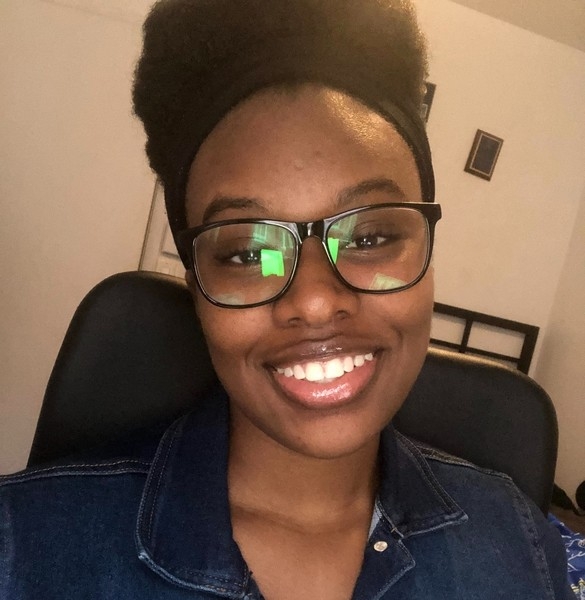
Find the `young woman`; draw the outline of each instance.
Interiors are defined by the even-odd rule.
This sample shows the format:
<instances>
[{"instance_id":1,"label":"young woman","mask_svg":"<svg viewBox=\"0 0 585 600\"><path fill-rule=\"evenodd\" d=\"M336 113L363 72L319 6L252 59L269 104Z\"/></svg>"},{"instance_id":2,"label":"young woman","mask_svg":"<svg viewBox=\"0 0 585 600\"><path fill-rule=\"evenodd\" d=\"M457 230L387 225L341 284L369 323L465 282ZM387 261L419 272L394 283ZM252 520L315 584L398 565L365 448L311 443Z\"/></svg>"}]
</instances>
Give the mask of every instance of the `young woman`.
<instances>
[{"instance_id":1,"label":"young woman","mask_svg":"<svg viewBox=\"0 0 585 600\"><path fill-rule=\"evenodd\" d=\"M419 110L425 69L424 48L411 7L404 2L328 0L164 0L156 5L145 26L145 43L134 90L136 111L146 126L150 162L164 183L170 222L187 269L187 279L222 388L209 398L194 399L195 412L175 423L152 449L145 445L139 456L25 473L6 479L0 495L5 507L0 584L5 598L227 598L279 600L569 598L561 540L506 476L490 473L398 435L390 423L416 378L426 354L433 303L432 252L434 226L442 214L434 199L432 162Z\"/></svg>"}]
</instances>

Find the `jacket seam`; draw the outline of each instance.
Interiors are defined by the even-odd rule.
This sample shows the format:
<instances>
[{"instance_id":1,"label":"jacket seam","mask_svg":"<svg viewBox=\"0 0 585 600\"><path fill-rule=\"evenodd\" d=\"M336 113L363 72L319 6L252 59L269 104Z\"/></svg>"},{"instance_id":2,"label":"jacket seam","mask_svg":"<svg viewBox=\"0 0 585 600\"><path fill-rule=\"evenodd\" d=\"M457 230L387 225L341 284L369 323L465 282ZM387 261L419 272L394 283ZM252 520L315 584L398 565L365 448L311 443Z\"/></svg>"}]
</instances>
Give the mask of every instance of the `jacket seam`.
<instances>
[{"instance_id":1,"label":"jacket seam","mask_svg":"<svg viewBox=\"0 0 585 600\"><path fill-rule=\"evenodd\" d=\"M166 567L153 560L146 552L140 553L139 558L145 562L156 573L164 579L184 589L202 591L221 592L219 593L228 594L233 599L234 593L226 584L230 584L230 578L212 575L199 571L188 571L181 574L180 578L168 571ZM198 576L206 579L206 583L198 584L186 581L181 578L186 576L191 577ZM243 586L236 585L237 589L245 589L247 585L248 579L246 579L246 584ZM237 596L241 598L241 592L236 592ZM218 583L212 583L213 581Z\"/></svg>"},{"instance_id":2,"label":"jacket seam","mask_svg":"<svg viewBox=\"0 0 585 600\"><path fill-rule=\"evenodd\" d=\"M404 451L409 454L417 470L426 481L431 485L433 490L440 501L444 510L449 511L456 509L461 510L439 482L426 461L422 464L413 453L411 445L420 452L419 447L410 440L397 432L397 439L401 444ZM425 455L421 452L422 459L426 459Z\"/></svg>"},{"instance_id":3,"label":"jacket seam","mask_svg":"<svg viewBox=\"0 0 585 600\"><path fill-rule=\"evenodd\" d=\"M144 552L148 554L142 542L142 535L145 533L152 544L151 531L154 509L153 504L155 502L150 500L151 495L150 488L156 476L157 480L157 490L159 489L160 483L164 469L161 469L159 463L164 451L163 467L167 462L170 451L176 437L176 430L186 417L186 415L177 419L166 431L159 442L157 450L150 466L146 481L143 489L143 493L136 520L135 539L139 553ZM144 519L148 513L149 522L148 527L148 531L144 533ZM165 444L167 438L171 438L167 447ZM155 476L155 470L159 473Z\"/></svg>"},{"instance_id":4,"label":"jacket seam","mask_svg":"<svg viewBox=\"0 0 585 600\"><path fill-rule=\"evenodd\" d=\"M150 467L150 463L134 460L123 460L109 463L95 463L60 465L55 466L33 471L26 471L20 474L15 474L0 476L0 487L34 480L63 476L95 476L125 473L147 473Z\"/></svg>"},{"instance_id":5,"label":"jacket seam","mask_svg":"<svg viewBox=\"0 0 585 600\"><path fill-rule=\"evenodd\" d=\"M391 579L387 581L385 585L380 587L372 600L378 600L382 599L386 592L400 580L403 576L406 573L416 566L416 561L408 549L401 540L397 540L398 549L402 552L407 562L401 570L396 573Z\"/></svg>"},{"instance_id":6,"label":"jacket seam","mask_svg":"<svg viewBox=\"0 0 585 600\"><path fill-rule=\"evenodd\" d=\"M481 473L501 479L507 482L513 482L512 478L506 474L496 470L487 468L481 467L474 463L461 459L457 457L437 450L417 442L413 442L414 444L425 458L441 463L468 468Z\"/></svg>"},{"instance_id":7,"label":"jacket seam","mask_svg":"<svg viewBox=\"0 0 585 600\"><path fill-rule=\"evenodd\" d=\"M176 439L175 430L170 439L161 465L156 465L159 467L158 470L157 482L154 497L156 500L159 496L159 492L168 459ZM148 536L152 544L152 531L155 509L155 502L151 502L149 508L150 516L149 514Z\"/></svg>"}]
</instances>

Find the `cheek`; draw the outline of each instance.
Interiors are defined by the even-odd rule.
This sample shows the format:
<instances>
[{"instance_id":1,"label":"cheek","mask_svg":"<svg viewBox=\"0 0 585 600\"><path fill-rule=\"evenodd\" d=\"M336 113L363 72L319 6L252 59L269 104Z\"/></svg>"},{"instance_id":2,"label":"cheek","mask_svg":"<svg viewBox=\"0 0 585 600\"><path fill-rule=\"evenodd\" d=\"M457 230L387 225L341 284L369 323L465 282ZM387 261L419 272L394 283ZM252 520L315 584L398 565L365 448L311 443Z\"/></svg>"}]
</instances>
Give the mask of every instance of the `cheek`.
<instances>
[{"instance_id":1,"label":"cheek","mask_svg":"<svg viewBox=\"0 0 585 600\"><path fill-rule=\"evenodd\" d=\"M240 369L251 362L253 350L257 347L265 332L266 324L270 322L270 317L266 313L265 307L238 310L234 309L223 309L212 305L198 292L195 301L197 314L200 320L215 370L222 381L231 377Z\"/></svg>"},{"instance_id":2,"label":"cheek","mask_svg":"<svg viewBox=\"0 0 585 600\"><path fill-rule=\"evenodd\" d=\"M414 287L394 295L376 297L372 299L378 303L377 311L372 307L371 312L376 313L378 318L404 342L410 345L422 345L425 349L428 344L434 301L434 286L432 269L430 268L424 278Z\"/></svg>"},{"instance_id":3,"label":"cheek","mask_svg":"<svg viewBox=\"0 0 585 600\"><path fill-rule=\"evenodd\" d=\"M434 284L432 268L430 268L424 278L413 288L407 292L410 300L407 305L406 317L413 327L425 330L427 337L430 332L434 303Z\"/></svg>"},{"instance_id":4,"label":"cheek","mask_svg":"<svg viewBox=\"0 0 585 600\"><path fill-rule=\"evenodd\" d=\"M433 283L432 274L428 274L413 288L388 297L388 303L377 313L382 324L378 329L384 331L383 335L388 341L390 351L383 355L384 363L381 370L382 387L386 390L387 397L393 399L387 406L392 410L389 419L393 416L407 396L419 373L426 357L429 343L431 322L433 310Z\"/></svg>"}]
</instances>

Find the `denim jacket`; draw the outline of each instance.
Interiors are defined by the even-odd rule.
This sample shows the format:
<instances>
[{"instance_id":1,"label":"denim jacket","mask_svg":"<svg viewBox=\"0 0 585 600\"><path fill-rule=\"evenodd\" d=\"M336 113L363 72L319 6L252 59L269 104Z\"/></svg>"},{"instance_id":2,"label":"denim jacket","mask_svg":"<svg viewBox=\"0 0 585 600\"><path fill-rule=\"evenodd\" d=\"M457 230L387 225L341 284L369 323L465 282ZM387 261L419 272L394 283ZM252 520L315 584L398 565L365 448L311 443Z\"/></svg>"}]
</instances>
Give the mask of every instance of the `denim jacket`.
<instances>
[{"instance_id":1,"label":"denim jacket","mask_svg":"<svg viewBox=\"0 0 585 600\"><path fill-rule=\"evenodd\" d=\"M129 445L118 458L79 459L0 478L0 599L5 600L218 600L222 599L257 600L263 598L232 536L227 486L228 410L225 392L210 395L194 412L176 421L157 442ZM355 600L399 599L404 600L545 600L574 598L567 584L565 552L559 535L532 503L523 496L506 475L487 471L403 437L390 426L383 432L381 444L381 480L369 537L353 596Z\"/></svg>"}]
</instances>

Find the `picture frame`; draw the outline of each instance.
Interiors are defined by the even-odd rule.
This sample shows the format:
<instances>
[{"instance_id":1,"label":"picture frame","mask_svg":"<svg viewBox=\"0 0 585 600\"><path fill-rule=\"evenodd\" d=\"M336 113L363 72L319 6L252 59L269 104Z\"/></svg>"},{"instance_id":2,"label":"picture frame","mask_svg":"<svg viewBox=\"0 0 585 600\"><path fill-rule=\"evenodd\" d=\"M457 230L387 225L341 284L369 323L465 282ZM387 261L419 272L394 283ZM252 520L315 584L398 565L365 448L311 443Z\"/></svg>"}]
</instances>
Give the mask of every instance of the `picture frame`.
<instances>
[{"instance_id":1,"label":"picture frame","mask_svg":"<svg viewBox=\"0 0 585 600\"><path fill-rule=\"evenodd\" d=\"M493 175L495 168L504 140L490 133L478 129L475 136L464 171L486 180L490 181Z\"/></svg>"}]
</instances>

